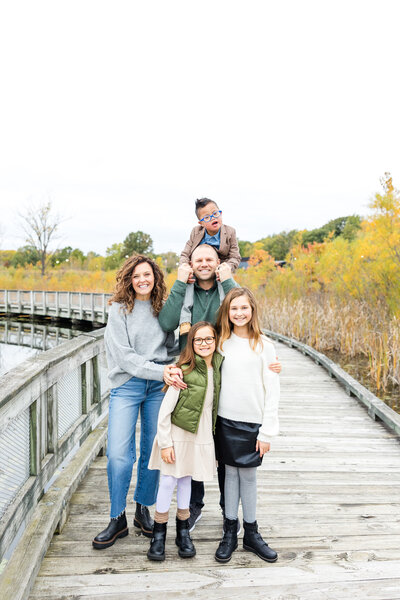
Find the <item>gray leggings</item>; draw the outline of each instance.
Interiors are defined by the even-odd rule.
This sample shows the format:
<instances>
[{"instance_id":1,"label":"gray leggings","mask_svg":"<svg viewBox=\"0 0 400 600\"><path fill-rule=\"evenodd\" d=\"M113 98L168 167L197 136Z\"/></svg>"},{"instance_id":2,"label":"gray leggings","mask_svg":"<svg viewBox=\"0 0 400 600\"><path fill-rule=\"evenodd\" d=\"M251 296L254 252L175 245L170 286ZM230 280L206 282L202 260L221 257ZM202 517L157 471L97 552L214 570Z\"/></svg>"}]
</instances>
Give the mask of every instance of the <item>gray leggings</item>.
<instances>
[{"instance_id":1,"label":"gray leggings","mask_svg":"<svg viewBox=\"0 0 400 600\"><path fill-rule=\"evenodd\" d=\"M249 523L253 523L256 519L257 486L256 477L256 473L257 467L247 468L241 468L225 465L226 472L225 473L225 516L229 519L236 519L238 515L239 500L241 498L243 515L244 520Z\"/></svg>"}]
</instances>

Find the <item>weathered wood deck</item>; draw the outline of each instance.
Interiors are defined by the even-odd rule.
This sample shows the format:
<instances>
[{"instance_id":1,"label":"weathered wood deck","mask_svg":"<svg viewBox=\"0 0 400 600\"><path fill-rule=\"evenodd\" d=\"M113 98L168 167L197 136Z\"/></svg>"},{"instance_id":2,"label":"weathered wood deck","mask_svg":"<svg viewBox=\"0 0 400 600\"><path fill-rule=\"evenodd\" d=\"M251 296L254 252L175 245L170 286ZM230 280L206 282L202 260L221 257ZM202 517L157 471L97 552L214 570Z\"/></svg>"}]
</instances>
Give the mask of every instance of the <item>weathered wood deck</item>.
<instances>
[{"instance_id":1,"label":"weathered wood deck","mask_svg":"<svg viewBox=\"0 0 400 600\"><path fill-rule=\"evenodd\" d=\"M213 557L221 532L221 517L218 505L218 486L216 481L207 485L205 510L193 534L197 550L196 558L184 561L177 556L172 518L168 537L167 558L163 564L147 561L148 539L136 534L132 526L129 536L104 551L92 550L91 539L108 521L108 499L105 457L98 457L72 499L69 518L61 535L54 536L30 596L31 600L114 600L154 598L255 598L266 600L391 600L400 599L400 438L369 417L366 410L320 367L294 349L277 345L284 368L282 373L281 434L259 472L258 520L262 534L279 553L279 561L272 565L243 550L240 543L229 564L222 566ZM127 511L131 526L134 506L130 500Z\"/></svg>"}]
</instances>

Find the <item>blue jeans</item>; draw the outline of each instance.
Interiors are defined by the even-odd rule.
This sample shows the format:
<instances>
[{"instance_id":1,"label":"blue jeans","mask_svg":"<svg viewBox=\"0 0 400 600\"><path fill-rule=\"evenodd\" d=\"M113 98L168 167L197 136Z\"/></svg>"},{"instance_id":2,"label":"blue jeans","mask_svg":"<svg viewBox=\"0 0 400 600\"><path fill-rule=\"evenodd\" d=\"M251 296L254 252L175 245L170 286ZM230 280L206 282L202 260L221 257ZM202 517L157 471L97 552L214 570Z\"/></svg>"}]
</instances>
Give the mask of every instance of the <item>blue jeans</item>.
<instances>
[{"instance_id":1,"label":"blue jeans","mask_svg":"<svg viewBox=\"0 0 400 600\"><path fill-rule=\"evenodd\" d=\"M126 507L126 500L131 480L133 466L136 460L136 443L135 438L137 419L140 411L141 422L140 453L137 472L137 481L133 500L148 507L156 502L159 479L159 470L148 470L148 464L157 427L158 412L164 395L162 391L163 382L148 380L133 377L119 388L113 388L110 393L107 454L108 460L107 469L109 490L111 506L110 517L115 518L122 514Z\"/></svg>"}]
</instances>

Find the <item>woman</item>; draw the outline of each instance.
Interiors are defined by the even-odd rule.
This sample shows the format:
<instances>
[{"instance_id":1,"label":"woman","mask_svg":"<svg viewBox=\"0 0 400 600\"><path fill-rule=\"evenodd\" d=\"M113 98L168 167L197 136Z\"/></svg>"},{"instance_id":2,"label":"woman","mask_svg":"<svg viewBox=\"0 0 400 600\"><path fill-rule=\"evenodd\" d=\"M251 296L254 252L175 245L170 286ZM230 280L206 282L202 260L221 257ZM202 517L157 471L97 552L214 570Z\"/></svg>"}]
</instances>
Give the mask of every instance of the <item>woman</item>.
<instances>
[{"instance_id":1,"label":"woman","mask_svg":"<svg viewBox=\"0 0 400 600\"><path fill-rule=\"evenodd\" d=\"M147 538L152 536L153 523L147 507L155 503L160 471L148 470L148 463L157 427L158 412L163 398L163 379L168 384L172 383L170 376L171 362L174 351L174 334L165 334L158 323L158 316L167 293L162 272L156 263L147 257L139 255L128 258L117 274L115 291L109 302L110 307L105 335L105 345L111 386L109 411L107 464L108 482L111 506L109 525L95 537L92 543L95 549L106 548L114 544L116 540L129 534L125 512L127 495L136 458L135 432L139 411L141 424L140 454L134 498L136 505L134 523Z\"/></svg>"}]
</instances>

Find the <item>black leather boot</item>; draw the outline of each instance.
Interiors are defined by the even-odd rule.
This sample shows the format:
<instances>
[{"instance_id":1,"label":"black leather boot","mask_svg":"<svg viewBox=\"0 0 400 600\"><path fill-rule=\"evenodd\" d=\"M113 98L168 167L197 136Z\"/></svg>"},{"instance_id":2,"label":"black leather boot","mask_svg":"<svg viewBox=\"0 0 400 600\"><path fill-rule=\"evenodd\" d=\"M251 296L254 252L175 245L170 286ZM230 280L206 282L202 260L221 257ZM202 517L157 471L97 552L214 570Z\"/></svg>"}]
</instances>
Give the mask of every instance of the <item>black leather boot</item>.
<instances>
[{"instance_id":1,"label":"black leather boot","mask_svg":"<svg viewBox=\"0 0 400 600\"><path fill-rule=\"evenodd\" d=\"M96 549L103 549L112 546L118 538L121 538L127 536L129 532L125 512L116 519L111 519L106 529L102 531L96 536L92 542L93 547Z\"/></svg>"},{"instance_id":2,"label":"black leather boot","mask_svg":"<svg viewBox=\"0 0 400 600\"><path fill-rule=\"evenodd\" d=\"M258 531L258 526L257 521L250 523L243 521L244 527L243 548L254 553L263 560L269 562L275 562L278 557L277 552L271 549L263 539L261 535Z\"/></svg>"},{"instance_id":3,"label":"black leather boot","mask_svg":"<svg viewBox=\"0 0 400 600\"><path fill-rule=\"evenodd\" d=\"M178 553L180 557L185 558L189 558L195 556L196 550L190 536L189 531L189 524L188 519L182 520L176 518L176 537L175 542L178 547Z\"/></svg>"},{"instance_id":4,"label":"black leather boot","mask_svg":"<svg viewBox=\"0 0 400 600\"><path fill-rule=\"evenodd\" d=\"M148 559L155 561L165 561L165 544L167 528L167 523L160 523L154 522L153 531L150 547L147 553Z\"/></svg>"},{"instance_id":5,"label":"black leather boot","mask_svg":"<svg viewBox=\"0 0 400 600\"><path fill-rule=\"evenodd\" d=\"M228 562L231 558L233 551L237 549L238 544L237 537L238 519L231 519L225 518L224 525L224 530L223 537L215 554L215 557L218 562L224 563Z\"/></svg>"},{"instance_id":6,"label":"black leather boot","mask_svg":"<svg viewBox=\"0 0 400 600\"><path fill-rule=\"evenodd\" d=\"M136 510L134 520L134 526L140 529L143 534L147 537L151 538L153 533L153 527L154 523L153 519L151 519L149 511L147 506L142 505L136 502Z\"/></svg>"}]
</instances>

